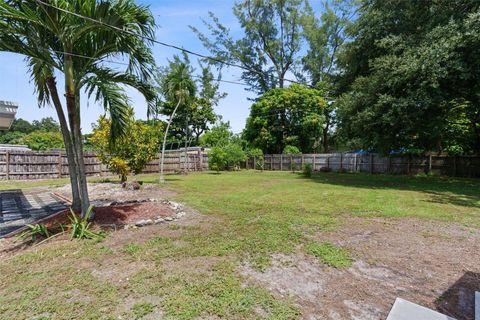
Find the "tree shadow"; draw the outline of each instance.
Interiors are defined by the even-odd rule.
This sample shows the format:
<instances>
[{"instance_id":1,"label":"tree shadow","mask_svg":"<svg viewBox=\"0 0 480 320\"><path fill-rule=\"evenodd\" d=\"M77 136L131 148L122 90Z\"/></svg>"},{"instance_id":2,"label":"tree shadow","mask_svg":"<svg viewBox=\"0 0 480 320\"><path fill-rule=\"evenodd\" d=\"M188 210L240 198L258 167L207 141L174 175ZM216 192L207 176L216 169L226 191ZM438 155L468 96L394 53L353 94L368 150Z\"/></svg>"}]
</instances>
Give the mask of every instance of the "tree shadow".
<instances>
[{"instance_id":1,"label":"tree shadow","mask_svg":"<svg viewBox=\"0 0 480 320\"><path fill-rule=\"evenodd\" d=\"M435 303L437 310L447 315L455 318L459 320L475 320L475 292L480 290L480 273L468 271L452 285L437 299Z\"/></svg>"},{"instance_id":2,"label":"tree shadow","mask_svg":"<svg viewBox=\"0 0 480 320\"><path fill-rule=\"evenodd\" d=\"M377 174L347 173L317 173L308 178L301 175L297 175L301 178L324 184L336 185L357 188L363 188L373 190L390 189L406 191L413 191L425 193L429 195L429 199L424 201L443 204L450 204L467 207L480 208L480 180L463 178L441 177L421 177Z\"/></svg>"}]
</instances>

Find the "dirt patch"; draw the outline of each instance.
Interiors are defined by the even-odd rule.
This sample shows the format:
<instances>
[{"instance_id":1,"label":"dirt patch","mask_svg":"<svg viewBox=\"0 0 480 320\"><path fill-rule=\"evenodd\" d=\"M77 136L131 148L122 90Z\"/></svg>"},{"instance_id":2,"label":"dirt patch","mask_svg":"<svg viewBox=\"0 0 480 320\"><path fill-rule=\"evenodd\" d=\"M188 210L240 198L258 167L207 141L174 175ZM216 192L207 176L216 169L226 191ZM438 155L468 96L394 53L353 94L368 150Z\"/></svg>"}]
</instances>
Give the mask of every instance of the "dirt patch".
<instances>
[{"instance_id":1,"label":"dirt patch","mask_svg":"<svg viewBox=\"0 0 480 320\"><path fill-rule=\"evenodd\" d=\"M345 224L340 230L316 234L312 238L318 241L327 241L347 248L356 259L351 267L343 270L327 267L313 257L305 255L300 247L298 253L292 256L278 255L272 256L272 266L263 273L247 266L238 269L247 282L260 283L279 296L291 296L297 301L304 319L385 319L396 297L400 297L441 312L461 320L474 319L474 291L480 291L480 260L477 255L480 250L480 231L452 223L430 222L411 219L391 220L377 219L345 218Z\"/></svg>"},{"instance_id":2,"label":"dirt patch","mask_svg":"<svg viewBox=\"0 0 480 320\"><path fill-rule=\"evenodd\" d=\"M176 194L172 191L154 184L143 184L139 190L124 189L120 183L89 183L88 187L90 199L93 205L98 206L103 206L112 202L117 201L139 200L148 199L161 200L169 198ZM70 184L56 189L54 191L66 197L71 199L71 193Z\"/></svg>"}]
</instances>

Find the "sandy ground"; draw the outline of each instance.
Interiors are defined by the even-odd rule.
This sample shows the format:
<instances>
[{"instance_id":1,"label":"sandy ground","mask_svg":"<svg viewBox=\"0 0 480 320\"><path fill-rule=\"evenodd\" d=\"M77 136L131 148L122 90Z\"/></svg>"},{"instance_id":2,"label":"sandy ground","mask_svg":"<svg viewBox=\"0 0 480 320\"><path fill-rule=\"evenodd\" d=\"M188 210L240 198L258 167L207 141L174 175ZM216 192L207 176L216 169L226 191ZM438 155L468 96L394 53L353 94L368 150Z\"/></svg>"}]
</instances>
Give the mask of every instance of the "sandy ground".
<instances>
[{"instance_id":1,"label":"sandy ground","mask_svg":"<svg viewBox=\"0 0 480 320\"><path fill-rule=\"evenodd\" d=\"M319 241L327 241L348 248L356 259L350 268L342 270L327 267L315 258L300 253L291 256L273 255L273 265L263 273L247 266L239 267L239 272L251 283L260 283L279 296L292 297L297 301L304 319L357 319L362 320L385 319L396 297L400 297L460 319L474 319L474 291L480 291L480 230L447 223L405 219L401 220L346 218L344 227L337 231L317 234L313 237Z\"/></svg>"}]
</instances>

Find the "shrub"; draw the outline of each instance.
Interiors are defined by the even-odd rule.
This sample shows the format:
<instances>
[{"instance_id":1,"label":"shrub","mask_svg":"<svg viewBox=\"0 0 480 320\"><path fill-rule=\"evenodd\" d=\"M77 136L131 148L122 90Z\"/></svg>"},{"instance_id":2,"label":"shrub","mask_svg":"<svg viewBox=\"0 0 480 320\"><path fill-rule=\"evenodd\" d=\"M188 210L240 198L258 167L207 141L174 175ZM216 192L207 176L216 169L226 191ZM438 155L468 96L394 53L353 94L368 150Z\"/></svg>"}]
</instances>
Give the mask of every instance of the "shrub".
<instances>
[{"instance_id":1,"label":"shrub","mask_svg":"<svg viewBox=\"0 0 480 320\"><path fill-rule=\"evenodd\" d=\"M247 153L249 157L255 157L255 165L256 167L254 169L264 170L264 164L265 164L263 152L261 149L257 148L249 149Z\"/></svg>"},{"instance_id":2,"label":"shrub","mask_svg":"<svg viewBox=\"0 0 480 320\"><path fill-rule=\"evenodd\" d=\"M30 149L35 150L46 150L56 148L64 148L63 138L60 132L51 132L35 131L20 138L18 142L21 144L27 145Z\"/></svg>"},{"instance_id":3,"label":"shrub","mask_svg":"<svg viewBox=\"0 0 480 320\"><path fill-rule=\"evenodd\" d=\"M302 154L298 147L290 145L286 145L284 149L283 150L283 154L290 155Z\"/></svg>"},{"instance_id":4,"label":"shrub","mask_svg":"<svg viewBox=\"0 0 480 320\"><path fill-rule=\"evenodd\" d=\"M78 239L92 239L99 240L104 238L103 234L91 231L90 228L91 224L88 220L91 211L94 206L90 206L87 211L83 218L78 217L73 211L74 210L70 209L71 214L69 217L71 223L70 228L71 226L71 239L77 238Z\"/></svg>"},{"instance_id":5,"label":"shrub","mask_svg":"<svg viewBox=\"0 0 480 320\"><path fill-rule=\"evenodd\" d=\"M241 146L240 145L231 143L232 144L230 144L223 148L225 152L225 157L226 165L227 165L229 169L233 169L234 170L239 167L241 163L245 161L247 157L245 152L243 151Z\"/></svg>"},{"instance_id":6,"label":"shrub","mask_svg":"<svg viewBox=\"0 0 480 320\"><path fill-rule=\"evenodd\" d=\"M133 110L129 110L129 119L126 124L126 132L124 136L118 138L113 145L110 137L111 127L111 119L101 116L96 125L94 126L92 135L89 139L100 160L104 163L111 172L119 175L122 181L127 181L127 175L131 172L137 174L141 172L149 162L155 158L161 130L161 124L157 122L153 125L147 124L140 120L135 120Z\"/></svg>"},{"instance_id":7,"label":"shrub","mask_svg":"<svg viewBox=\"0 0 480 320\"><path fill-rule=\"evenodd\" d=\"M36 240L37 236L42 236L48 238L50 235L48 230L46 226L42 224L36 224L34 225L28 224L26 225L28 229L28 230L19 235L18 239L24 239L27 237L31 237L31 240L34 241Z\"/></svg>"},{"instance_id":8,"label":"shrub","mask_svg":"<svg viewBox=\"0 0 480 320\"><path fill-rule=\"evenodd\" d=\"M222 147L215 147L211 149L211 150L208 154L208 160L209 168L218 172L225 169L226 163L226 154Z\"/></svg>"},{"instance_id":9,"label":"shrub","mask_svg":"<svg viewBox=\"0 0 480 320\"><path fill-rule=\"evenodd\" d=\"M312 176L313 168L312 164L308 163L306 164L304 164L303 169L303 175L306 177L310 177Z\"/></svg>"}]
</instances>

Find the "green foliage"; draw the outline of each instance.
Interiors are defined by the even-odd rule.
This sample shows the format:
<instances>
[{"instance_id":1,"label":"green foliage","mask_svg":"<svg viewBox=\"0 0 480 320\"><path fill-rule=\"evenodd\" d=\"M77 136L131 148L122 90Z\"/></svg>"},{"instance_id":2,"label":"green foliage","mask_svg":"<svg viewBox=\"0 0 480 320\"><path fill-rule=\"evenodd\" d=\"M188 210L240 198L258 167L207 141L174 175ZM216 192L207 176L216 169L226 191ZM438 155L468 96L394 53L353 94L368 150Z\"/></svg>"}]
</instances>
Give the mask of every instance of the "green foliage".
<instances>
[{"instance_id":1,"label":"green foliage","mask_svg":"<svg viewBox=\"0 0 480 320\"><path fill-rule=\"evenodd\" d=\"M301 152L298 148L298 147L290 145L287 145L283 150L283 152L281 153L288 155L296 155L301 154Z\"/></svg>"},{"instance_id":2,"label":"green foliage","mask_svg":"<svg viewBox=\"0 0 480 320\"><path fill-rule=\"evenodd\" d=\"M218 102L227 95L219 92L219 85L216 81L209 67L202 66L202 73L197 81L193 80L194 70L187 56L182 57L174 56L167 67L162 69L158 76L159 91L164 96L165 100L160 106L159 113L170 118L176 108L175 116L171 120L168 137L169 141L188 141L195 140L195 144L199 144L199 139L202 134L209 129L209 126L214 123L217 118L214 109Z\"/></svg>"},{"instance_id":3,"label":"green foliage","mask_svg":"<svg viewBox=\"0 0 480 320\"><path fill-rule=\"evenodd\" d=\"M140 319L149 314L153 312L155 307L153 304L146 302L144 303L139 303L135 304L132 308L132 312L135 318L136 319Z\"/></svg>"},{"instance_id":4,"label":"green foliage","mask_svg":"<svg viewBox=\"0 0 480 320\"><path fill-rule=\"evenodd\" d=\"M319 146L322 136L322 130L325 118L323 114L323 108L327 105L320 90L312 89L302 85L298 85L294 84L287 88L281 89L273 89L257 99L255 103L251 106L250 116L247 118L246 127L243 133L243 138L253 146L261 149L266 153L282 153L283 149L288 145L292 145L298 148L304 153L314 152Z\"/></svg>"},{"instance_id":5,"label":"green foliage","mask_svg":"<svg viewBox=\"0 0 480 320\"><path fill-rule=\"evenodd\" d=\"M366 3L361 9L358 20L351 29L354 41L347 45L342 61L345 71L341 84L346 93L339 101L340 130L345 139L359 142L358 147L370 148L387 153L392 150L411 149L446 151L453 153L471 153L480 151L480 119L478 112L480 101L480 44L480 2L471 0L453 1L392 1L374 0Z\"/></svg>"},{"instance_id":6,"label":"green foliage","mask_svg":"<svg viewBox=\"0 0 480 320\"><path fill-rule=\"evenodd\" d=\"M27 145L30 149L35 150L46 150L58 148L64 148L64 143L63 138L60 132L54 132L34 131L22 137L17 141L21 144Z\"/></svg>"},{"instance_id":7,"label":"green foliage","mask_svg":"<svg viewBox=\"0 0 480 320\"><path fill-rule=\"evenodd\" d=\"M233 139L234 135L231 131L229 122L225 122L219 121L217 124L204 134L200 137L200 145L204 147L223 147L229 144Z\"/></svg>"},{"instance_id":8,"label":"green foliage","mask_svg":"<svg viewBox=\"0 0 480 320\"><path fill-rule=\"evenodd\" d=\"M162 130L162 125L159 121L153 124L147 124L143 121L134 119L133 109L130 109L128 119L125 125L126 135L117 139L114 145L110 142L110 137L111 120L103 116L100 117L97 123L93 128L93 132L89 139L100 160L114 173L117 174L125 181L129 173L139 174L145 168L146 164L155 158L158 148L159 140Z\"/></svg>"},{"instance_id":9,"label":"green foliage","mask_svg":"<svg viewBox=\"0 0 480 320\"><path fill-rule=\"evenodd\" d=\"M196 28L191 27L206 48L210 50L212 56L218 57L219 61L225 61L242 65L246 69L242 73L242 79L250 85L250 90L263 94L269 90L278 87L283 88L285 80L285 74L293 68L296 57L301 48L302 28L300 24L302 13L304 9L304 0L273 0L271 1L240 1L235 3L233 10L236 17L243 30L244 38L234 40L227 27L221 24L219 20L214 14L209 13L213 23L204 22L213 37L210 39ZM224 67L223 62L217 62L218 67Z\"/></svg>"},{"instance_id":10,"label":"green foliage","mask_svg":"<svg viewBox=\"0 0 480 320\"><path fill-rule=\"evenodd\" d=\"M253 169L264 170L264 166L265 164L263 151L259 148L252 148L248 150L247 151L247 156L250 157L255 157L255 163L256 167Z\"/></svg>"},{"instance_id":11,"label":"green foliage","mask_svg":"<svg viewBox=\"0 0 480 320\"><path fill-rule=\"evenodd\" d=\"M347 268L351 266L353 260L346 249L338 247L330 243L325 242L323 243L316 243L312 242L305 245L305 250L309 253L318 258L324 263L329 266L336 268Z\"/></svg>"},{"instance_id":12,"label":"green foliage","mask_svg":"<svg viewBox=\"0 0 480 320\"><path fill-rule=\"evenodd\" d=\"M224 147L223 148L223 149L225 153L225 161L228 168L229 169L234 170L239 168L241 164L241 163L245 161L247 156L240 145L235 143L231 143Z\"/></svg>"},{"instance_id":13,"label":"green foliage","mask_svg":"<svg viewBox=\"0 0 480 320\"><path fill-rule=\"evenodd\" d=\"M313 164L307 163L303 165L302 172L304 176L308 178L312 176L313 170L313 166L311 165Z\"/></svg>"},{"instance_id":14,"label":"green foliage","mask_svg":"<svg viewBox=\"0 0 480 320\"><path fill-rule=\"evenodd\" d=\"M37 236L41 236L47 238L50 236L49 232L47 228L44 224L36 224L34 225L28 224L25 226L29 229L18 236L19 239L24 239L31 236L31 240L34 241L36 240Z\"/></svg>"},{"instance_id":15,"label":"green foliage","mask_svg":"<svg viewBox=\"0 0 480 320\"><path fill-rule=\"evenodd\" d=\"M70 208L70 216L69 216L71 232L71 239L89 239L100 240L104 238L104 234L96 232L90 230L91 222L88 221L93 206L90 206L86 212L85 216L82 218L76 215L74 211Z\"/></svg>"},{"instance_id":16,"label":"green foliage","mask_svg":"<svg viewBox=\"0 0 480 320\"><path fill-rule=\"evenodd\" d=\"M208 158L209 168L218 172L225 169L225 168L227 164L226 157L226 153L224 149L220 147L215 147L211 149L211 150L208 154Z\"/></svg>"}]
</instances>

